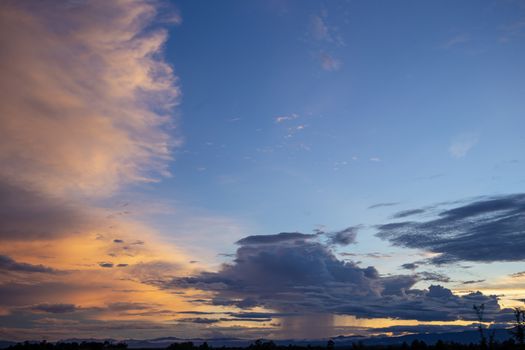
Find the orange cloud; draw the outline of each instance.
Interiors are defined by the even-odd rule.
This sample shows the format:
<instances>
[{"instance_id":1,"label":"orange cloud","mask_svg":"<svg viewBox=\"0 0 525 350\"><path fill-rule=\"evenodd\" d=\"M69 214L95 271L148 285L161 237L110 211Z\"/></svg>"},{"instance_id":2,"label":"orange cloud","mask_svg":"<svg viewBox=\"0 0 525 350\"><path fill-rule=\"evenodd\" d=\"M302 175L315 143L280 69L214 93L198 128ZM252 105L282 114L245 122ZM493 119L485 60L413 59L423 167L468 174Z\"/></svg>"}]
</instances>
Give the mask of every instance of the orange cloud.
<instances>
[{"instance_id":1,"label":"orange cloud","mask_svg":"<svg viewBox=\"0 0 525 350\"><path fill-rule=\"evenodd\" d=\"M163 128L171 122L168 117L180 94L171 67L158 57L166 38L166 31L148 28L156 13L155 3L145 1L101 1L72 2L2 2L0 14L0 38L3 47L0 62L2 102L0 106L0 161L3 165L0 171L0 177L5 181L21 183L55 195L67 192L91 196L107 194L124 184L139 181L154 181L156 175L168 176L167 161L170 157L169 150L174 142Z\"/></svg>"},{"instance_id":2,"label":"orange cloud","mask_svg":"<svg viewBox=\"0 0 525 350\"><path fill-rule=\"evenodd\" d=\"M170 116L179 99L180 92L172 69L161 57L167 33L151 26L159 9L159 3L148 1L115 1L95 0L78 2L3 1L0 5L0 39L2 46L0 57L0 189L0 253L5 271L0 277L0 315L37 313L45 318L56 320L56 334L68 327L79 327L93 320L116 319L167 320L177 308L187 309L186 292L179 294L158 289L146 282L154 278L180 276L195 269L184 252L172 245L166 245L154 230L140 222L121 215L111 215L112 210L96 203L101 199L109 199L125 185L153 181L169 175L170 149L178 143L171 131L174 125ZM139 304L148 306L149 315L134 315ZM25 334L23 329L3 329L0 324L0 333ZM177 16L164 16L165 21L181 21ZM122 305L129 305L131 310L122 310ZM161 310L170 311L159 318Z\"/></svg>"}]
</instances>

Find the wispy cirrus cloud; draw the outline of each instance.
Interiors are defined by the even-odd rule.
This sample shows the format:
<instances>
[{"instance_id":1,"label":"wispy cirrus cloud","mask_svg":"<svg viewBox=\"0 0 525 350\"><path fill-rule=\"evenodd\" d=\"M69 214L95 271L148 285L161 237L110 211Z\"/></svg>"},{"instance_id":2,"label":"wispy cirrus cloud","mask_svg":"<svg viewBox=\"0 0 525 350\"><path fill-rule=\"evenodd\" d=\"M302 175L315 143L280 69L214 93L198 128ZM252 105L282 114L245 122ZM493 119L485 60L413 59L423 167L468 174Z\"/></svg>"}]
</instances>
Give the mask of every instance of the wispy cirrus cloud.
<instances>
[{"instance_id":1,"label":"wispy cirrus cloud","mask_svg":"<svg viewBox=\"0 0 525 350\"><path fill-rule=\"evenodd\" d=\"M339 47L344 46L344 42L341 36L336 29L328 24L328 17L326 11L321 11L320 13L312 16L310 22L310 33L319 51L318 58L321 68L326 71L338 71L342 66L342 61L333 55L326 52L328 50Z\"/></svg>"},{"instance_id":2,"label":"wispy cirrus cloud","mask_svg":"<svg viewBox=\"0 0 525 350\"><path fill-rule=\"evenodd\" d=\"M463 33L464 34L459 34L452 37L445 41L441 46L444 49L450 49L457 46L467 43L471 41L471 37L467 34Z\"/></svg>"},{"instance_id":3,"label":"wispy cirrus cloud","mask_svg":"<svg viewBox=\"0 0 525 350\"><path fill-rule=\"evenodd\" d=\"M323 17L319 15L314 15L311 19L311 30L314 38L318 40L325 40L330 41L332 40L331 35L329 31L329 29Z\"/></svg>"},{"instance_id":4,"label":"wispy cirrus cloud","mask_svg":"<svg viewBox=\"0 0 525 350\"><path fill-rule=\"evenodd\" d=\"M336 71L340 69L342 65L341 61L335 58L331 55L327 53L322 52L320 55L321 66L324 70L329 71Z\"/></svg>"}]
</instances>

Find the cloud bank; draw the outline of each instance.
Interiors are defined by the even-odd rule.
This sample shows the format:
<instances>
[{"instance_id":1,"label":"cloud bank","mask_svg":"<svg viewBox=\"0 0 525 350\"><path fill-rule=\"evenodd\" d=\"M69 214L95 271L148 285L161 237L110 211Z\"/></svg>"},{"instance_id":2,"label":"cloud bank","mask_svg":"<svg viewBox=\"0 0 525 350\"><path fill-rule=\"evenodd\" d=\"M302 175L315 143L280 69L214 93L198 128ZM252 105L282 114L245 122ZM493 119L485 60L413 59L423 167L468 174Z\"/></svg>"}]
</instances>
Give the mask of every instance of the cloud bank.
<instances>
[{"instance_id":1,"label":"cloud bank","mask_svg":"<svg viewBox=\"0 0 525 350\"><path fill-rule=\"evenodd\" d=\"M397 275L381 276L373 266L363 268L352 262L346 262L338 259L329 248L329 245L310 239L282 240L283 233L275 235L261 236L251 236L238 242L239 246L233 263L224 265L219 272L203 272L192 277L178 278L160 283L163 288L189 288L212 292L215 296L210 300L210 304L234 306L241 308L262 307L290 314L335 314L352 315L365 318L394 318L426 321L433 320L447 321L461 319L474 319L471 305L485 303L488 317L496 315L500 310L496 296L486 296L479 292L459 296L454 294L448 289L438 285L433 285L427 290L413 289L414 284L420 280L445 280L446 276L437 276L425 274L413 275ZM257 241L249 237L258 237Z\"/></svg>"},{"instance_id":2,"label":"cloud bank","mask_svg":"<svg viewBox=\"0 0 525 350\"><path fill-rule=\"evenodd\" d=\"M488 262L503 261L518 261L525 260L525 194L511 194L499 196L486 197L449 209L441 209L435 218L424 221L408 221L387 223L378 227L378 236L389 241L396 246L424 249L440 255L429 260L433 263L442 264L463 261ZM417 211L412 209L412 214Z\"/></svg>"}]
</instances>

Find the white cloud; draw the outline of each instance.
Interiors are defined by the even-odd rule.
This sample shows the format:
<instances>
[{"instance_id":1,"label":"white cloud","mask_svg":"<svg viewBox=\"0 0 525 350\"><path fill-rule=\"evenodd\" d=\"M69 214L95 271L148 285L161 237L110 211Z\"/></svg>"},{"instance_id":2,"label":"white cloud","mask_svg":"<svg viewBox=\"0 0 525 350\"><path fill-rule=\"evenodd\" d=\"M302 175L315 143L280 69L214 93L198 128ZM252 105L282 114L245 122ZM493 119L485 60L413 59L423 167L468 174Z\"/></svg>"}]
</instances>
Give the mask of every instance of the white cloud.
<instances>
[{"instance_id":1,"label":"white cloud","mask_svg":"<svg viewBox=\"0 0 525 350\"><path fill-rule=\"evenodd\" d=\"M299 118L299 115L293 113L289 115L284 115L278 116L275 118L275 122L277 123L281 123L286 121L293 120Z\"/></svg>"},{"instance_id":2,"label":"white cloud","mask_svg":"<svg viewBox=\"0 0 525 350\"><path fill-rule=\"evenodd\" d=\"M460 135L455 139L451 143L449 147L449 153L455 158L461 158L465 157L470 150L478 143L478 136L474 134L464 134Z\"/></svg>"}]
</instances>

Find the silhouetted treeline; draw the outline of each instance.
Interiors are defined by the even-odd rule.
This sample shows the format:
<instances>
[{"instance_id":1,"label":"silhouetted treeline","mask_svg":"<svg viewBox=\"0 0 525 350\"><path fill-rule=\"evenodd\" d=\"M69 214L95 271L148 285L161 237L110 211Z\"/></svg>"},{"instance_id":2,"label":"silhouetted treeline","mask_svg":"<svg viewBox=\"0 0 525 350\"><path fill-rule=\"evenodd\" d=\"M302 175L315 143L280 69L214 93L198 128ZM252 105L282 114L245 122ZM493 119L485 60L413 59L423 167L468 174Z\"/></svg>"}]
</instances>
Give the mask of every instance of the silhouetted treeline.
<instances>
[{"instance_id":1,"label":"silhouetted treeline","mask_svg":"<svg viewBox=\"0 0 525 350\"><path fill-rule=\"evenodd\" d=\"M30 342L26 341L26 342L16 344L8 347L7 350L126 350L128 347L126 343L121 342L117 343L103 342L86 342L84 341L79 343L77 342L61 342L53 343L45 341L39 342Z\"/></svg>"},{"instance_id":2,"label":"silhouetted treeline","mask_svg":"<svg viewBox=\"0 0 525 350\"><path fill-rule=\"evenodd\" d=\"M167 350L212 350L210 349L222 350L330 350L338 349L345 350L448 350L525 350L523 344L516 343L513 339L502 342L494 342L489 345L481 343L462 344L460 343L439 341L434 344L427 344L423 341L415 340L410 343L404 343L393 345L365 345L360 342L353 343L351 346L345 345L338 346L335 342L329 340L325 346L315 345L299 346L301 345L278 345L272 341L266 341L258 340L246 347L217 347L213 348L206 343L196 345L192 342L186 342L174 343L165 348ZM79 343L75 342L66 343L60 342L56 343L44 342L39 343L31 342L20 343L6 348L9 350L127 350L127 344L123 343L97 342L83 342ZM135 349L138 350L152 350L150 349Z\"/></svg>"}]
</instances>

